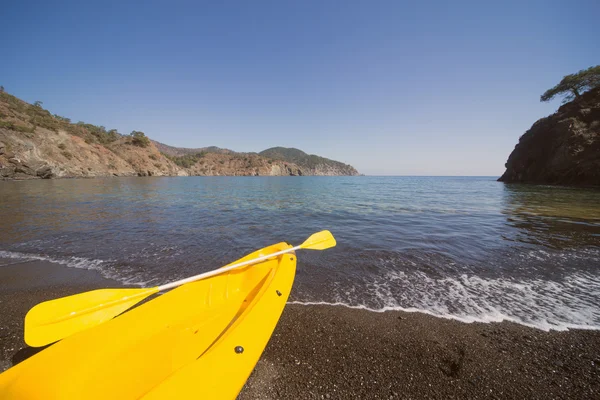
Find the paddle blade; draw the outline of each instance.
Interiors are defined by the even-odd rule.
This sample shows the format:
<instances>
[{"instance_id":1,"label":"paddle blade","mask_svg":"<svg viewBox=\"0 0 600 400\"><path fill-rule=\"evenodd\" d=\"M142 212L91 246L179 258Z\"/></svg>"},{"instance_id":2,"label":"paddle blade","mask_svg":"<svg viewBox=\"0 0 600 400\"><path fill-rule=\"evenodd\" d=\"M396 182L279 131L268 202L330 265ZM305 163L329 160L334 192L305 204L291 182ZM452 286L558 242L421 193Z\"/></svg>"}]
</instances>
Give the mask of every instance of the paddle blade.
<instances>
[{"instance_id":1,"label":"paddle blade","mask_svg":"<svg viewBox=\"0 0 600 400\"><path fill-rule=\"evenodd\" d=\"M301 249L324 250L336 246L336 241L330 231L325 230L316 233L312 235L305 241L301 245Z\"/></svg>"},{"instance_id":2,"label":"paddle blade","mask_svg":"<svg viewBox=\"0 0 600 400\"><path fill-rule=\"evenodd\" d=\"M25 318L25 326L24 339L29 346L38 347L46 345L109 320L123 312L150 295L157 292L157 288L145 288L141 289L133 288L131 289L101 289L78 294L44 302L33 307L27 314Z\"/></svg>"}]
</instances>

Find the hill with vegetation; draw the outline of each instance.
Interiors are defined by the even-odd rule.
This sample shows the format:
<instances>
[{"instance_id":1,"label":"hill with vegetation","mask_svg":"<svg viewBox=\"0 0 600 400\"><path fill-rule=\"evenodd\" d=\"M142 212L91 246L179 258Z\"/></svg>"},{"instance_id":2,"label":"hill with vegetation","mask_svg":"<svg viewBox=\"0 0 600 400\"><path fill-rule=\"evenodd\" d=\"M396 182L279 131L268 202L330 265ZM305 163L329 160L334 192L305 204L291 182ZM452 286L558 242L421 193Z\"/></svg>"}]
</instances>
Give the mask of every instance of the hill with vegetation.
<instances>
[{"instance_id":1,"label":"hill with vegetation","mask_svg":"<svg viewBox=\"0 0 600 400\"><path fill-rule=\"evenodd\" d=\"M54 114L43 108L41 101L30 104L7 93L0 86L0 179L68 178L81 177L223 175L243 176L271 175L312 175L313 170L282 159L276 159L253 153L240 153L212 146L193 149L179 148L152 141L142 131L133 131L129 134L122 134L116 130L79 121L75 123L68 118ZM331 169L329 175L343 175L348 169Z\"/></svg>"},{"instance_id":2,"label":"hill with vegetation","mask_svg":"<svg viewBox=\"0 0 600 400\"><path fill-rule=\"evenodd\" d=\"M302 169L309 175L358 175L358 171L353 166L315 155L310 155L296 148L272 147L259 153L259 155L275 160L279 160L298 165Z\"/></svg>"},{"instance_id":3,"label":"hill with vegetation","mask_svg":"<svg viewBox=\"0 0 600 400\"><path fill-rule=\"evenodd\" d=\"M230 154L234 154L235 152L231 150L217 147L218 146L211 146L199 148L188 148L176 147L164 144L157 141L151 140L160 152L169 156L177 157L202 153Z\"/></svg>"},{"instance_id":4,"label":"hill with vegetation","mask_svg":"<svg viewBox=\"0 0 600 400\"><path fill-rule=\"evenodd\" d=\"M541 101L548 101L557 96L563 96L564 103L554 114L536 121L531 128L521 136L518 143L505 164L506 170L499 180L505 182L511 182L600 186L600 65L566 76L554 87L545 92L541 97Z\"/></svg>"}]
</instances>

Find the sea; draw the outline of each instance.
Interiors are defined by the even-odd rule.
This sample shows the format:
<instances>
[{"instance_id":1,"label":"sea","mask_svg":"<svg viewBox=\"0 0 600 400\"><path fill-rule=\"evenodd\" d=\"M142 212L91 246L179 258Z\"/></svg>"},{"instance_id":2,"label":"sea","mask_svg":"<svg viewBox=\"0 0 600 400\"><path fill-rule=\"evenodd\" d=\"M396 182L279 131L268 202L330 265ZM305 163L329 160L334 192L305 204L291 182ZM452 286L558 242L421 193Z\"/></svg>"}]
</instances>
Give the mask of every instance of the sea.
<instances>
[{"instance_id":1,"label":"sea","mask_svg":"<svg viewBox=\"0 0 600 400\"><path fill-rule=\"evenodd\" d=\"M425 313L466 322L510 321L545 330L600 329L600 190L594 189L500 183L496 177L357 177L169 177L0 181L0 258L50 260L72 268L90 269L128 285L157 285L220 267L256 249L282 241L298 245L312 233L325 229L332 231L339 245L326 251L303 251L298 254L298 268L290 303L328 304L374 311L399 310Z\"/></svg>"}]
</instances>

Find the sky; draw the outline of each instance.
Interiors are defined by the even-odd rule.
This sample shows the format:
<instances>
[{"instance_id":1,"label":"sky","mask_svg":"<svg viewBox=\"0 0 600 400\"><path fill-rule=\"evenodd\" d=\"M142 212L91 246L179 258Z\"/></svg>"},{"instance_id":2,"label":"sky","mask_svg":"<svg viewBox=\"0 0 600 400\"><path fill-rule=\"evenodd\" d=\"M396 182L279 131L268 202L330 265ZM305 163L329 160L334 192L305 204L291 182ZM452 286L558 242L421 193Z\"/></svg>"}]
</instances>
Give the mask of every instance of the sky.
<instances>
[{"instance_id":1,"label":"sky","mask_svg":"<svg viewBox=\"0 0 600 400\"><path fill-rule=\"evenodd\" d=\"M0 31L0 83L6 91L29 102L40 101L53 113L128 133L139 129L153 139L178 147L218 146L244 152L259 151L275 146L295 147L311 153L346 162L368 175L501 175L508 156L521 136L536 120L557 110L560 100L540 104L539 96L568 74L600 63L600 1L589 1L368 1L340 0L171 2L89 2L13 1L2 5Z\"/></svg>"}]
</instances>

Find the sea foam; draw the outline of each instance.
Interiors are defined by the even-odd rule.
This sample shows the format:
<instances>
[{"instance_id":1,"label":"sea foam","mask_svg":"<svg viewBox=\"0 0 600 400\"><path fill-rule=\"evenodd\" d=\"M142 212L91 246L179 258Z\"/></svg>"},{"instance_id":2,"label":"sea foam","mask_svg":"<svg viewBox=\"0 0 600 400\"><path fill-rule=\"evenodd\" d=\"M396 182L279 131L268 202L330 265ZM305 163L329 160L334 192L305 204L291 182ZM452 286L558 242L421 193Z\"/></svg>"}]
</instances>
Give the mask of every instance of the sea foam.
<instances>
[{"instance_id":1,"label":"sea foam","mask_svg":"<svg viewBox=\"0 0 600 400\"><path fill-rule=\"evenodd\" d=\"M457 277L433 278L422 272L411 272L391 271L379 279L374 279L354 288L348 288L346 283L336 287L332 301L303 300L301 295L289 304L341 306L377 312L394 310L408 312L419 312L439 317L457 320L465 323L480 322L484 323L508 321L547 331L552 330L585 329L600 330L600 277L591 274L577 273L566 276L560 281L538 279L483 278L478 276L463 274Z\"/></svg>"},{"instance_id":2,"label":"sea foam","mask_svg":"<svg viewBox=\"0 0 600 400\"><path fill-rule=\"evenodd\" d=\"M0 258L27 261L44 261L62 265L69 268L73 268L91 270L99 272L105 278L114 280L127 285L136 285L143 286L150 281L143 279L142 274L136 272L126 266L119 265L113 260L104 260L73 256L65 257L50 256L41 254L6 251L0 251ZM16 262L6 264L6 266L16 264Z\"/></svg>"}]
</instances>

